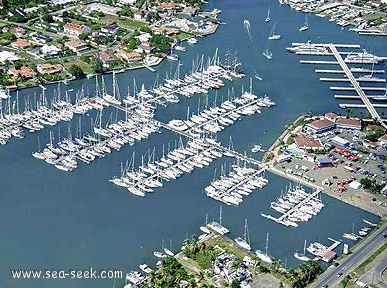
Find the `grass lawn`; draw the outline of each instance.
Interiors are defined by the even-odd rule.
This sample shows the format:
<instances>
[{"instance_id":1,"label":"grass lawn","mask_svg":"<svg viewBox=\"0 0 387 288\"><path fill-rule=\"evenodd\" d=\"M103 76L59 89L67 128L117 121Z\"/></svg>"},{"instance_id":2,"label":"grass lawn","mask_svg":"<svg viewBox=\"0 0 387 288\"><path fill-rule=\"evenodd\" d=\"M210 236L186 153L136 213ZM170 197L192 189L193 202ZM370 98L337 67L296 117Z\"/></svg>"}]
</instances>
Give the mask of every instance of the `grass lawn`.
<instances>
[{"instance_id":1,"label":"grass lawn","mask_svg":"<svg viewBox=\"0 0 387 288\"><path fill-rule=\"evenodd\" d=\"M365 271L367 265L371 263L375 258L384 252L387 248L387 243L384 243L375 253L370 256L354 270L354 273L357 275L363 275Z\"/></svg>"},{"instance_id":2,"label":"grass lawn","mask_svg":"<svg viewBox=\"0 0 387 288\"><path fill-rule=\"evenodd\" d=\"M241 262L246 255L252 256L252 254L245 251L238 247L235 243L220 236L216 235L208 240L207 242L206 240L206 244L210 244L216 246L217 246L231 254L235 255Z\"/></svg>"},{"instance_id":3,"label":"grass lawn","mask_svg":"<svg viewBox=\"0 0 387 288\"><path fill-rule=\"evenodd\" d=\"M87 63L80 60L72 60L72 61L65 63L64 64L64 65L67 71L68 70L70 66L74 64L79 66L83 71L86 75L94 73L94 71L90 65L90 64Z\"/></svg>"},{"instance_id":4,"label":"grass lawn","mask_svg":"<svg viewBox=\"0 0 387 288\"><path fill-rule=\"evenodd\" d=\"M145 27L148 26L147 23L140 21L123 18L120 18L116 16L110 15L106 15L100 19L107 22L115 22L124 28L130 30L135 30L145 26Z\"/></svg>"}]
</instances>

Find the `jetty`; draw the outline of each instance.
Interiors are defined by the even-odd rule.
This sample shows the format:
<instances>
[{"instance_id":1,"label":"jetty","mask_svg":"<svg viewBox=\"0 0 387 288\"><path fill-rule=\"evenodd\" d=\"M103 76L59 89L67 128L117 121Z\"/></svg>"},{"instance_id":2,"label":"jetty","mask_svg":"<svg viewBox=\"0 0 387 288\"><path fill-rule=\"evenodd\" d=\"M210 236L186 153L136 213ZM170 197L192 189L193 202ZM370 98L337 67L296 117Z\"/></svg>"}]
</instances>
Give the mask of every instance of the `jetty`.
<instances>
[{"instance_id":1,"label":"jetty","mask_svg":"<svg viewBox=\"0 0 387 288\"><path fill-rule=\"evenodd\" d=\"M336 61L331 61L315 60L300 60L300 63L303 64L325 64L334 65L338 65L340 64Z\"/></svg>"},{"instance_id":2,"label":"jetty","mask_svg":"<svg viewBox=\"0 0 387 288\"><path fill-rule=\"evenodd\" d=\"M380 74L384 74L385 72L386 71L381 69L375 70L363 68L358 69L354 68L351 68L350 70L353 74L356 73L367 73ZM346 73L342 70L332 69L315 69L315 72L318 73L328 73L335 74L335 73L339 74L343 74Z\"/></svg>"},{"instance_id":3,"label":"jetty","mask_svg":"<svg viewBox=\"0 0 387 288\"><path fill-rule=\"evenodd\" d=\"M368 77L365 77L361 78L356 78L355 80L359 82L368 82L385 83L386 81L386 80L382 78ZM319 78L320 81L331 82L349 82L351 81L347 78L332 78L323 77Z\"/></svg>"},{"instance_id":4,"label":"jetty","mask_svg":"<svg viewBox=\"0 0 387 288\"><path fill-rule=\"evenodd\" d=\"M385 92L386 90L386 88L378 87L361 87L359 86L358 88L354 87L346 87L336 86L332 86L331 85L330 90L335 91L354 91L358 92L358 89L362 90L364 95L365 95L364 92L365 90L370 91L380 91ZM370 104L369 102L370 107L372 106L371 102ZM363 101L363 97L359 95L362 99Z\"/></svg>"},{"instance_id":5,"label":"jetty","mask_svg":"<svg viewBox=\"0 0 387 288\"><path fill-rule=\"evenodd\" d=\"M362 109L366 108L366 105L362 104L349 104L341 103L343 104L339 104L340 108L346 109L347 108L364 108ZM372 105L376 108L387 108L387 104L374 104Z\"/></svg>"}]
</instances>

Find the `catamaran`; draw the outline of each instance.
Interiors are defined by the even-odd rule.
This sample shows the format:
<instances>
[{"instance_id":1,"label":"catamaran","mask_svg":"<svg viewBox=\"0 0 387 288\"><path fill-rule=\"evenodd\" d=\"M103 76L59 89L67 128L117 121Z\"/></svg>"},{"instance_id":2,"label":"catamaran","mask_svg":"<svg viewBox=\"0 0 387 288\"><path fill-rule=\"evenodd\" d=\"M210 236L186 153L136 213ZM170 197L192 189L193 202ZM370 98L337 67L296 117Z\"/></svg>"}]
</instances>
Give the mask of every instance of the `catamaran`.
<instances>
[{"instance_id":1,"label":"catamaran","mask_svg":"<svg viewBox=\"0 0 387 288\"><path fill-rule=\"evenodd\" d=\"M275 34L275 27L276 25L275 22L269 36L268 37L269 40L277 40L281 39L281 35L279 34Z\"/></svg>"},{"instance_id":2,"label":"catamaran","mask_svg":"<svg viewBox=\"0 0 387 288\"><path fill-rule=\"evenodd\" d=\"M298 31L302 32L308 30L308 20L307 15L306 13L304 25L298 29L300 30Z\"/></svg>"}]
</instances>

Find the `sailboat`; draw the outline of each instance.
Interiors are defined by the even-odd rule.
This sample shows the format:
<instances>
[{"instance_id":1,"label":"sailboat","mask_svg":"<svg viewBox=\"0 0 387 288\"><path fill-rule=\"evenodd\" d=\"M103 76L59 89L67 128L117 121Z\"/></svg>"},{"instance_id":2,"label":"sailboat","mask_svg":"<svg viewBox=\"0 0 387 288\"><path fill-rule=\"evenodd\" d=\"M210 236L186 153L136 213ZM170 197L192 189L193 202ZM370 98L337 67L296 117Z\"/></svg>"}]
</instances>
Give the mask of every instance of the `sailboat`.
<instances>
[{"instance_id":1,"label":"sailboat","mask_svg":"<svg viewBox=\"0 0 387 288\"><path fill-rule=\"evenodd\" d=\"M265 56L268 60L272 59L272 54L269 50L269 47L267 47L266 50L263 51L263 56Z\"/></svg>"},{"instance_id":2,"label":"sailboat","mask_svg":"<svg viewBox=\"0 0 387 288\"><path fill-rule=\"evenodd\" d=\"M275 28L276 24L274 23L273 27L268 38L270 40L277 40L281 39L281 35L279 34L275 34Z\"/></svg>"},{"instance_id":3,"label":"sailboat","mask_svg":"<svg viewBox=\"0 0 387 288\"><path fill-rule=\"evenodd\" d=\"M302 261L308 261L311 259L305 255L306 245L306 239L304 242L304 247L303 252L302 254L297 252L294 253L294 257Z\"/></svg>"},{"instance_id":4,"label":"sailboat","mask_svg":"<svg viewBox=\"0 0 387 288\"><path fill-rule=\"evenodd\" d=\"M266 236L266 240L265 253L260 250L256 250L255 253L261 260L270 264L272 261L271 257L269 256L267 250L268 252L268 245L269 233L267 233Z\"/></svg>"},{"instance_id":5,"label":"sailboat","mask_svg":"<svg viewBox=\"0 0 387 288\"><path fill-rule=\"evenodd\" d=\"M268 8L267 17L266 16L265 21L266 23L270 21L270 7Z\"/></svg>"},{"instance_id":6,"label":"sailboat","mask_svg":"<svg viewBox=\"0 0 387 288\"><path fill-rule=\"evenodd\" d=\"M302 32L308 30L308 22L307 13L305 16L305 21L303 26L299 28L299 31Z\"/></svg>"},{"instance_id":7,"label":"sailboat","mask_svg":"<svg viewBox=\"0 0 387 288\"><path fill-rule=\"evenodd\" d=\"M208 215L206 212L206 217L205 226L200 226L199 228L202 232L206 234L210 234L212 232L207 228L208 222Z\"/></svg>"},{"instance_id":8,"label":"sailboat","mask_svg":"<svg viewBox=\"0 0 387 288\"><path fill-rule=\"evenodd\" d=\"M226 227L222 226L222 206L220 206L220 212L219 223L215 221L210 222L207 226L216 232L222 235L227 234L229 231Z\"/></svg>"},{"instance_id":9,"label":"sailboat","mask_svg":"<svg viewBox=\"0 0 387 288\"><path fill-rule=\"evenodd\" d=\"M178 59L178 55L173 53L173 49L171 45L171 47L170 54L166 56L168 60L174 61L178 61L179 57Z\"/></svg>"},{"instance_id":10,"label":"sailboat","mask_svg":"<svg viewBox=\"0 0 387 288\"><path fill-rule=\"evenodd\" d=\"M251 249L248 230L247 219L245 219L245 225L244 238L239 237L235 238L235 242L242 248L250 251Z\"/></svg>"},{"instance_id":11,"label":"sailboat","mask_svg":"<svg viewBox=\"0 0 387 288\"><path fill-rule=\"evenodd\" d=\"M154 256L158 258L166 258L164 257L168 256L163 253L159 251L155 251L154 253L153 251ZM164 251L164 247L163 249L164 244L164 240L162 240L162 246L161 251Z\"/></svg>"},{"instance_id":12,"label":"sailboat","mask_svg":"<svg viewBox=\"0 0 387 288\"><path fill-rule=\"evenodd\" d=\"M165 248L163 249L166 255L173 257L175 256L174 254L170 249L173 249L172 248L172 242L170 238L170 248L169 250L168 248Z\"/></svg>"}]
</instances>

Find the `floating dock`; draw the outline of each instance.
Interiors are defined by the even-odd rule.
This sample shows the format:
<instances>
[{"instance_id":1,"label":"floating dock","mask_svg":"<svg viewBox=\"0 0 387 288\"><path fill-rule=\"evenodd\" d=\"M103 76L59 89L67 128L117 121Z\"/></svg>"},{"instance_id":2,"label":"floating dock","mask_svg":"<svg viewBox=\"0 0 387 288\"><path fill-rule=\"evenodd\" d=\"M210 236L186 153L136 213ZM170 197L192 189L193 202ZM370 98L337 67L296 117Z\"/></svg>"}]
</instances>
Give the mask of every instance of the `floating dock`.
<instances>
[{"instance_id":1,"label":"floating dock","mask_svg":"<svg viewBox=\"0 0 387 288\"><path fill-rule=\"evenodd\" d=\"M357 89L353 87L344 87L336 86L332 86L331 85L330 90L335 91L356 91ZM385 92L386 90L386 88L376 87L362 87L358 86L363 90L374 91L380 91ZM368 104L371 105L371 104L372 103ZM364 96L366 97L365 94ZM364 94L364 91L363 92Z\"/></svg>"},{"instance_id":2,"label":"floating dock","mask_svg":"<svg viewBox=\"0 0 387 288\"><path fill-rule=\"evenodd\" d=\"M355 80L359 82L368 82L381 83L385 83L386 81L385 79L381 78L356 78ZM320 81L333 82L349 82L351 81L347 78L330 78L323 77L319 78Z\"/></svg>"},{"instance_id":3,"label":"floating dock","mask_svg":"<svg viewBox=\"0 0 387 288\"><path fill-rule=\"evenodd\" d=\"M325 64L334 65L338 65L340 64L336 61L329 61L313 60L300 60L300 63L303 64Z\"/></svg>"},{"instance_id":4,"label":"floating dock","mask_svg":"<svg viewBox=\"0 0 387 288\"><path fill-rule=\"evenodd\" d=\"M384 74L385 72L385 70L377 70L367 69L363 68L365 69L350 69L350 70L353 74L356 73L367 73L380 74ZM343 74L346 73L342 70L338 70L320 69L315 69L315 72L318 73L329 73L336 74L334 73Z\"/></svg>"},{"instance_id":5,"label":"floating dock","mask_svg":"<svg viewBox=\"0 0 387 288\"><path fill-rule=\"evenodd\" d=\"M342 109L349 108L366 108L366 105L362 104L339 104L340 108L344 108ZM387 104L374 104L372 105L376 108L387 108Z\"/></svg>"}]
</instances>

